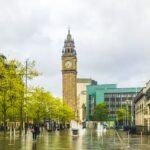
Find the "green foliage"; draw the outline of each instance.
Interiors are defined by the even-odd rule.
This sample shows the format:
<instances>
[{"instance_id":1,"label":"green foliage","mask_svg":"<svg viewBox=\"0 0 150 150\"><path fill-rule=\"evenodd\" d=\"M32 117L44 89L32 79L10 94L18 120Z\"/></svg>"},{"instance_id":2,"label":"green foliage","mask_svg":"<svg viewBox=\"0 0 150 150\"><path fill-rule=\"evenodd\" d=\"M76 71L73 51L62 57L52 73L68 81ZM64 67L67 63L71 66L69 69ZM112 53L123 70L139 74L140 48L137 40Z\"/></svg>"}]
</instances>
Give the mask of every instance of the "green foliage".
<instances>
[{"instance_id":1,"label":"green foliage","mask_svg":"<svg viewBox=\"0 0 150 150\"><path fill-rule=\"evenodd\" d=\"M117 120L120 121L126 120L130 120L130 115L129 111L125 108L119 108L116 113L117 113Z\"/></svg>"},{"instance_id":2,"label":"green foliage","mask_svg":"<svg viewBox=\"0 0 150 150\"><path fill-rule=\"evenodd\" d=\"M22 64L21 62L17 61L16 62L17 70L17 74L18 74L23 78L27 77L29 80L33 79L33 78L38 76L42 74L38 72L35 67L35 61L26 61L26 64Z\"/></svg>"},{"instance_id":3,"label":"green foliage","mask_svg":"<svg viewBox=\"0 0 150 150\"><path fill-rule=\"evenodd\" d=\"M33 121L39 122L44 119L44 118L48 116L48 107L50 102L52 98L52 97L49 92L44 91L44 89L42 88L38 88L40 87L34 89L33 88L31 92L29 96L28 94L27 107L27 113L29 118L35 120Z\"/></svg>"},{"instance_id":4,"label":"green foliage","mask_svg":"<svg viewBox=\"0 0 150 150\"><path fill-rule=\"evenodd\" d=\"M75 115L72 109L65 104L64 105L60 104L62 105L60 111L59 121L63 122L64 123L68 122L74 119L75 119Z\"/></svg>"},{"instance_id":5,"label":"green foliage","mask_svg":"<svg viewBox=\"0 0 150 150\"><path fill-rule=\"evenodd\" d=\"M74 119L74 115L73 111L68 107L69 106L63 105L62 101L58 98L53 97L50 93L46 91L42 88L38 88L40 87L33 89L32 93L29 98L28 102L27 106L28 105L27 109L28 115L29 118L34 120L36 122L43 122L45 120L54 120L58 122L68 122L72 119Z\"/></svg>"},{"instance_id":6,"label":"green foliage","mask_svg":"<svg viewBox=\"0 0 150 150\"><path fill-rule=\"evenodd\" d=\"M20 128L21 130L23 126L23 122L27 121L32 120L36 122L42 122L45 120L54 120L58 122L62 122L64 123L68 122L73 119L74 119L74 112L66 105L64 105L60 99L55 97L49 92L45 91L44 89L39 87L33 88L26 87L25 79L29 79L30 80L39 75L40 74L35 68L35 62L33 61L26 61L26 66L20 62L15 60L11 60L9 61L5 59L6 60L0 58L0 121L3 121L6 130L6 122L9 121L20 121Z\"/></svg>"},{"instance_id":7,"label":"green foliage","mask_svg":"<svg viewBox=\"0 0 150 150\"><path fill-rule=\"evenodd\" d=\"M107 107L105 103L101 103L97 105L96 106L94 110L93 119L95 121L107 121L108 119L108 112L109 112Z\"/></svg>"},{"instance_id":8,"label":"green foliage","mask_svg":"<svg viewBox=\"0 0 150 150\"><path fill-rule=\"evenodd\" d=\"M1 118L0 119L3 120L5 128L6 128L6 122L7 120L12 121L16 121L20 120L20 122L23 122L23 118L25 118L25 91L27 91L24 82L24 77L27 75L27 78L31 79L39 74L38 73L34 68L34 65L36 65L32 62L28 64L28 72L26 72L26 67L22 64L19 62L15 60L12 60L8 61L8 60L0 58L0 114ZM27 73L29 72L30 74L29 76Z\"/></svg>"},{"instance_id":9,"label":"green foliage","mask_svg":"<svg viewBox=\"0 0 150 150\"><path fill-rule=\"evenodd\" d=\"M3 62L5 61L0 60L0 96L0 111L2 118L2 119L4 123L4 129L6 129L6 122L8 118L10 121L14 120L14 115L17 111L17 109L15 108L17 101L20 97L21 93L23 93L24 89L23 82L21 78L17 73L16 61L12 60Z\"/></svg>"}]
</instances>

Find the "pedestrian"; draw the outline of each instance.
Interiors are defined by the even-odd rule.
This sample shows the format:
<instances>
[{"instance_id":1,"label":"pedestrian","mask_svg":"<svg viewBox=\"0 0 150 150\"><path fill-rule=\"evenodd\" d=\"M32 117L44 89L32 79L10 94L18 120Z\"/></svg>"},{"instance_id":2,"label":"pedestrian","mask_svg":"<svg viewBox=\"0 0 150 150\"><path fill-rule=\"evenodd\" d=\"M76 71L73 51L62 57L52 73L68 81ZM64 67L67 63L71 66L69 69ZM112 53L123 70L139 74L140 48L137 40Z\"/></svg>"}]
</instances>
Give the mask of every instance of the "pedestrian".
<instances>
[{"instance_id":1,"label":"pedestrian","mask_svg":"<svg viewBox=\"0 0 150 150\"><path fill-rule=\"evenodd\" d=\"M36 125L35 127L36 135L39 135L40 133L40 129L39 125Z\"/></svg>"},{"instance_id":2,"label":"pedestrian","mask_svg":"<svg viewBox=\"0 0 150 150\"><path fill-rule=\"evenodd\" d=\"M33 140L36 140L37 134L36 127L37 126L33 125L31 130L32 132L32 134Z\"/></svg>"}]
</instances>

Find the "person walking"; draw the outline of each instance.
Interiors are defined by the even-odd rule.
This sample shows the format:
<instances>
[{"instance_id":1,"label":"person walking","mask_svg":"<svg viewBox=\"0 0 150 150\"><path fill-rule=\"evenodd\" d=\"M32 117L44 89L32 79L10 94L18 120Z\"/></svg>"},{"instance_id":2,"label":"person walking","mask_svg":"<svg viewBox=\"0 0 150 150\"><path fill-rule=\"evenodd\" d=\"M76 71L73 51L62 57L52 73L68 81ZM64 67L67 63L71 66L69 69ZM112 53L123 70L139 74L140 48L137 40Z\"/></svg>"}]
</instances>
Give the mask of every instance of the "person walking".
<instances>
[{"instance_id":1,"label":"person walking","mask_svg":"<svg viewBox=\"0 0 150 150\"><path fill-rule=\"evenodd\" d=\"M34 125L33 125L31 130L32 132L33 141L34 140L36 140L37 134L36 126Z\"/></svg>"}]
</instances>

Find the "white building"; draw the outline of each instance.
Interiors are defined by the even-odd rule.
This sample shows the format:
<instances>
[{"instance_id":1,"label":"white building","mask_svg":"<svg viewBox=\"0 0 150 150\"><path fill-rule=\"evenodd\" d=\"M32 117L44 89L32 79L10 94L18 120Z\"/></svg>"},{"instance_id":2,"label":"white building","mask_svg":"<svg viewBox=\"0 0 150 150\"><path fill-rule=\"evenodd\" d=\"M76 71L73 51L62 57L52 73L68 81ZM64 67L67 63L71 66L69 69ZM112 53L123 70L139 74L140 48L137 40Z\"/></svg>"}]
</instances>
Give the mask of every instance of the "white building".
<instances>
[{"instance_id":1,"label":"white building","mask_svg":"<svg viewBox=\"0 0 150 150\"><path fill-rule=\"evenodd\" d=\"M84 122L86 118L86 99L87 95L86 88L88 85L96 85L97 83L97 82L91 79L87 78L78 78L77 81L77 105L79 117L79 121L82 122Z\"/></svg>"}]
</instances>

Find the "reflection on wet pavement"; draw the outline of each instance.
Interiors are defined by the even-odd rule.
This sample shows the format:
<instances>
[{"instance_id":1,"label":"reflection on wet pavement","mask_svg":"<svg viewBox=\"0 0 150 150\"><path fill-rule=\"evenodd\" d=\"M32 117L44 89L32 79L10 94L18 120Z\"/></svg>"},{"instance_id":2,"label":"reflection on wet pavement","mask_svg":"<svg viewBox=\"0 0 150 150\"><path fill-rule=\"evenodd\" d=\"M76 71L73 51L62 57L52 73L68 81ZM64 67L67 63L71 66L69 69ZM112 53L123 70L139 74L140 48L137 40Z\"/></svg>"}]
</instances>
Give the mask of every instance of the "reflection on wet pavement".
<instances>
[{"instance_id":1,"label":"reflection on wet pavement","mask_svg":"<svg viewBox=\"0 0 150 150\"><path fill-rule=\"evenodd\" d=\"M62 131L58 131L49 133L45 131L41 134L39 136L36 141L32 141L32 136L30 130L25 137L25 134L20 137L16 135L16 137L11 137L11 138L8 136L4 138L4 137L0 136L0 150L52 150L102 150L126 150L124 149L133 150L150 150L150 137L146 136L142 136L142 141L140 135L129 135L125 132L118 132L118 134L112 129L103 134L93 129L83 129L79 136L72 136L70 131L68 130Z\"/></svg>"}]
</instances>

